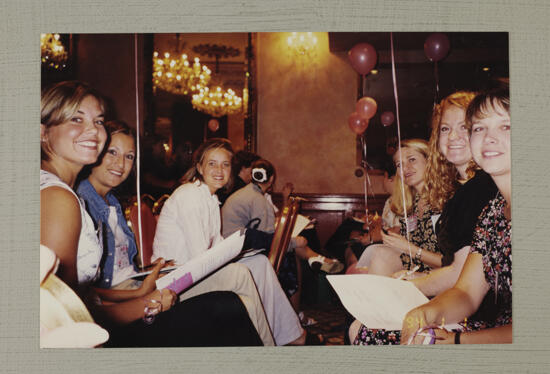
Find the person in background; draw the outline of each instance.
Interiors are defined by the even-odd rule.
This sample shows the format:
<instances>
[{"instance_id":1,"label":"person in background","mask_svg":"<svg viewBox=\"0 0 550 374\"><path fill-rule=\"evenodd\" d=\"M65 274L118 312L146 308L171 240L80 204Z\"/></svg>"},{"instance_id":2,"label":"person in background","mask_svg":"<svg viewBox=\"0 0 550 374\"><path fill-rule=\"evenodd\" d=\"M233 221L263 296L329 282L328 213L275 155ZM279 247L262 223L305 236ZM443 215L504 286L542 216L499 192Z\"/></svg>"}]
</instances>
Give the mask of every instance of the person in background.
<instances>
[{"instance_id":1,"label":"person in background","mask_svg":"<svg viewBox=\"0 0 550 374\"><path fill-rule=\"evenodd\" d=\"M230 196L222 208L223 237L227 237L236 231L246 228L252 229L264 240L254 244L252 248L269 250L275 229L275 212L271 200L266 198L266 193L272 186L275 179L275 168L270 162L264 159L259 159L252 164L252 182L243 188L237 191ZM309 247L306 239L300 235L291 239L278 276L282 286L297 311L300 300L293 300L298 290L298 285L296 261L296 256L301 259L310 260L310 265L319 262L319 268L334 272L341 271L343 267L341 263L331 259L327 259L315 252ZM249 259L245 258L241 262L246 263Z\"/></svg>"},{"instance_id":2,"label":"person in background","mask_svg":"<svg viewBox=\"0 0 550 374\"><path fill-rule=\"evenodd\" d=\"M384 171L383 187L386 193L390 195L385 202L381 216L376 215L369 219L369 223L365 223L362 227L350 231L348 243L345 249L346 274L364 273L368 273L368 267L357 267L358 260L369 245L378 244L382 243L381 229L389 230L398 233L400 230L399 216L394 213L391 209L392 203L391 195L393 191L394 187L396 169L394 163Z\"/></svg>"},{"instance_id":3,"label":"person in background","mask_svg":"<svg viewBox=\"0 0 550 374\"><path fill-rule=\"evenodd\" d=\"M252 176L251 171L252 167L252 163L261 158L257 154L244 150L240 150L235 153L232 159L233 186L229 189L220 189L215 192L222 206L231 194L244 187L252 181Z\"/></svg>"}]
</instances>

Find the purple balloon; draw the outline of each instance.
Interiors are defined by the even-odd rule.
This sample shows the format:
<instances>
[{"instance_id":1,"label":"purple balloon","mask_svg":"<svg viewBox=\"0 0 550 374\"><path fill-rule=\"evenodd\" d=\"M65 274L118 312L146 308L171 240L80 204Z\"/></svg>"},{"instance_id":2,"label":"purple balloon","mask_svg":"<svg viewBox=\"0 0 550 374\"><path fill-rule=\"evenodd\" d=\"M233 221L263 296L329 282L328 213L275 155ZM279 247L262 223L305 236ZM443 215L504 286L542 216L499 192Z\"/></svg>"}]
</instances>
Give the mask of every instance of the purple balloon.
<instances>
[{"instance_id":1,"label":"purple balloon","mask_svg":"<svg viewBox=\"0 0 550 374\"><path fill-rule=\"evenodd\" d=\"M359 74L364 75L368 74L372 70L376 64L377 60L377 53L375 49L371 44L367 43L359 43L354 46L348 53L348 57L350 62L352 66Z\"/></svg>"},{"instance_id":2,"label":"purple balloon","mask_svg":"<svg viewBox=\"0 0 550 374\"><path fill-rule=\"evenodd\" d=\"M429 35L424 44L424 50L427 57L430 61L435 62L440 60L444 58L448 54L450 47L450 42L447 36L443 33L434 33Z\"/></svg>"},{"instance_id":3,"label":"purple balloon","mask_svg":"<svg viewBox=\"0 0 550 374\"><path fill-rule=\"evenodd\" d=\"M388 111L381 113L381 123L382 123L384 127L390 126L393 122L395 119L393 112L389 111Z\"/></svg>"}]
</instances>

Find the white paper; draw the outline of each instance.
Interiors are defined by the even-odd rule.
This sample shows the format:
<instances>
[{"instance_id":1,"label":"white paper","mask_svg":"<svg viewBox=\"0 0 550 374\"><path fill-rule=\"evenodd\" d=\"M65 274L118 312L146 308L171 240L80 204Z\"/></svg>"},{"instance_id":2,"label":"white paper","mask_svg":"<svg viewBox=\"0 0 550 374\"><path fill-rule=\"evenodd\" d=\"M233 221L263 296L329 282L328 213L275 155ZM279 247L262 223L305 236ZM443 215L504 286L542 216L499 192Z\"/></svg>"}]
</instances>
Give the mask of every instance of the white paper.
<instances>
[{"instance_id":1,"label":"white paper","mask_svg":"<svg viewBox=\"0 0 550 374\"><path fill-rule=\"evenodd\" d=\"M178 268L167 275L157 280L156 285L158 289L168 288L173 290L177 293L181 292L230 261L240 253L245 239L244 230L237 231L213 247L209 249L199 256L178 267Z\"/></svg>"},{"instance_id":2,"label":"white paper","mask_svg":"<svg viewBox=\"0 0 550 374\"><path fill-rule=\"evenodd\" d=\"M292 233L291 237L297 237L304 229L306 227L310 224L311 220L308 218L302 215L298 214L295 223Z\"/></svg>"},{"instance_id":3,"label":"white paper","mask_svg":"<svg viewBox=\"0 0 550 374\"><path fill-rule=\"evenodd\" d=\"M327 275L328 280L338 295L343 305L356 319L369 328L395 330L401 330L405 315L412 309L429 301L425 295L410 282L383 276L364 274L352 274L348 275Z\"/></svg>"}]
</instances>

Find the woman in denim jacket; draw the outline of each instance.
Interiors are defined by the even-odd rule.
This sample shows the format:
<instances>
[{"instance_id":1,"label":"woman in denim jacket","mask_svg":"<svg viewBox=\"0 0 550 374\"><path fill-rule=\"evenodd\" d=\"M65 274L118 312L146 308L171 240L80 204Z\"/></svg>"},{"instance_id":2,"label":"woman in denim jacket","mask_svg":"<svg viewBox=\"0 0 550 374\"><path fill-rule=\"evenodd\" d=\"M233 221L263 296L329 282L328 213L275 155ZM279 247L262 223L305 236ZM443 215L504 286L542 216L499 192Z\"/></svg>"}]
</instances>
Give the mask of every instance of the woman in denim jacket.
<instances>
[{"instance_id":1,"label":"woman in denim jacket","mask_svg":"<svg viewBox=\"0 0 550 374\"><path fill-rule=\"evenodd\" d=\"M123 289L122 294L127 297L139 297L155 288L153 279L147 279L142 283L137 283L132 280L126 281L128 277L136 273L138 269L134 263L134 258L138 252L134 234L128 226L124 217L120 203L111 190L117 187L126 180L133 168L136 150L135 143L135 137L132 131L123 121L108 121L105 126L109 137L104 153L98 162L94 164L88 177L79 183L77 190L78 195L85 201L87 210L92 218L96 227L101 235L104 251L99 279L95 285L100 288L98 292L102 295L107 292L113 297L113 293L105 290L113 288Z\"/></svg>"}]
</instances>

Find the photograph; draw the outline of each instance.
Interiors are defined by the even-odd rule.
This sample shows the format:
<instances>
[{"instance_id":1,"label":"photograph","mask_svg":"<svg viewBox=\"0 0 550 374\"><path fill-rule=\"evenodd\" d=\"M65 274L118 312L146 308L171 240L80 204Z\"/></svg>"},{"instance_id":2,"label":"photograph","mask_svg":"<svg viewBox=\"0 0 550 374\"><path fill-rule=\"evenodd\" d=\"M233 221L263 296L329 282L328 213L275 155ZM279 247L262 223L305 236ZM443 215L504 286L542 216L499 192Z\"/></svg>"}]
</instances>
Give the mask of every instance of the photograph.
<instances>
[{"instance_id":1,"label":"photograph","mask_svg":"<svg viewBox=\"0 0 550 374\"><path fill-rule=\"evenodd\" d=\"M41 33L40 38L40 348L128 348L294 346L319 346L512 344L512 145L510 86L510 33L506 31L443 31L434 26L432 31L322 32Z\"/></svg>"}]
</instances>

